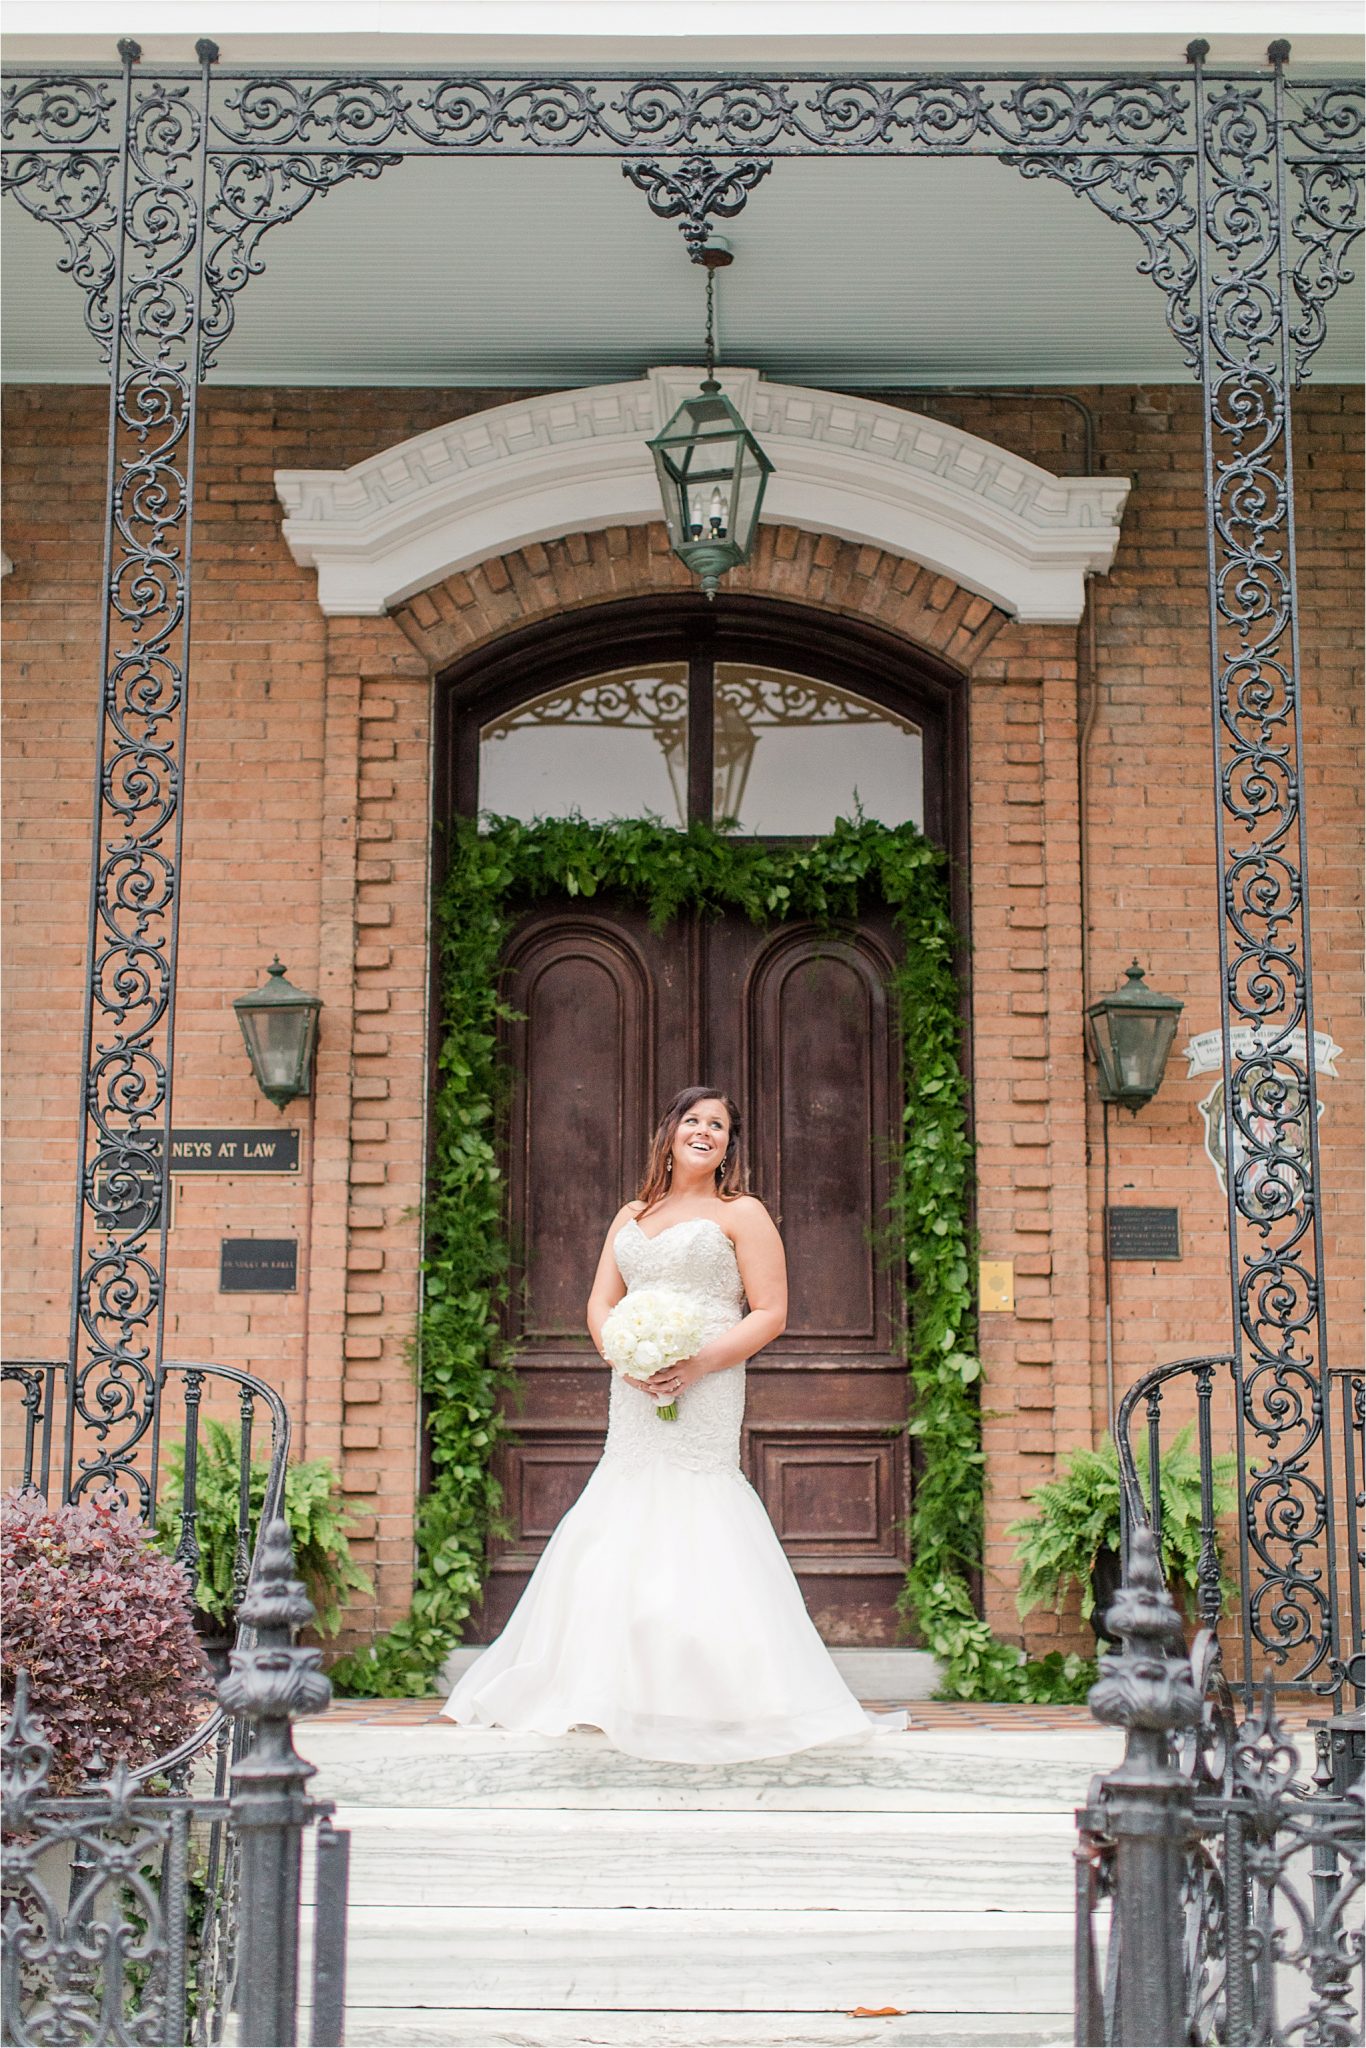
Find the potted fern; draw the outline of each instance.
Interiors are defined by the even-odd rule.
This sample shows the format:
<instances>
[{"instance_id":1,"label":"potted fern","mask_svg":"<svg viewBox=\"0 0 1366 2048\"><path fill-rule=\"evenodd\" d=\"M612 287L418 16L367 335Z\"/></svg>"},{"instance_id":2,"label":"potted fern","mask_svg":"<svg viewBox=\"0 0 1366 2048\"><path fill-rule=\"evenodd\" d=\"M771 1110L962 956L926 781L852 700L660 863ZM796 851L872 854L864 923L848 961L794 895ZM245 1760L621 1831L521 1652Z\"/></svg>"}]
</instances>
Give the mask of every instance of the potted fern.
<instances>
[{"instance_id":1,"label":"potted fern","mask_svg":"<svg viewBox=\"0 0 1366 2048\"><path fill-rule=\"evenodd\" d=\"M198 1579L193 1592L197 1625L207 1653L223 1656L233 1640L241 1457L236 1436L223 1424L211 1418L205 1421L196 1464L196 1538L200 1547ZM287 1465L283 1509L292 1536L296 1567L316 1610L315 1628L323 1636L337 1633L349 1592L371 1593L371 1582L352 1560L348 1539L352 1526L334 1469L324 1458ZM185 1446L179 1440L168 1446L166 1457L167 1485L158 1507L155 1543L165 1554L173 1556L180 1538ZM268 1460L252 1458L249 1488L249 1545L255 1546L269 1470Z\"/></svg>"},{"instance_id":2,"label":"potted fern","mask_svg":"<svg viewBox=\"0 0 1366 2048\"><path fill-rule=\"evenodd\" d=\"M1074 1449L1057 1475L1030 1495L1033 1513L1010 1525L1009 1533L1019 1538L1017 1557L1022 1571L1017 1606L1022 1617L1046 1602L1059 1608L1071 1585L1079 1587L1082 1616L1102 1641L1113 1642L1104 1617L1120 1583L1121 1510L1118 1455L1113 1439L1107 1438L1098 1449ZM1173 1594L1198 1591L1201 1538L1200 1460L1190 1446L1190 1426L1180 1431L1163 1454L1160 1469L1163 1565ZM1236 1459L1229 1454L1214 1459L1213 1509L1217 1519L1234 1509ZM1152 1501L1145 1443L1138 1453L1138 1481L1146 1505Z\"/></svg>"}]
</instances>

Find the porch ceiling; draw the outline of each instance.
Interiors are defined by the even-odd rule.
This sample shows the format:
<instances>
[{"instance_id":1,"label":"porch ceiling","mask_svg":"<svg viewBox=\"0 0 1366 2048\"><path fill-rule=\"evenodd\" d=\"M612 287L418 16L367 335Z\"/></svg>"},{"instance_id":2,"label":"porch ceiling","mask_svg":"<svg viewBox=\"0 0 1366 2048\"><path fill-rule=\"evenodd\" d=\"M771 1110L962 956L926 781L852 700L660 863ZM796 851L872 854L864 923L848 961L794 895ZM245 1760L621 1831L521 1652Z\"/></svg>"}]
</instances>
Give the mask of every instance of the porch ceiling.
<instances>
[{"instance_id":1,"label":"porch ceiling","mask_svg":"<svg viewBox=\"0 0 1366 2048\"><path fill-rule=\"evenodd\" d=\"M635 378L655 363L688 360L701 329L701 273L688 264L677 226L657 220L613 160L415 160L322 197L263 244L267 270L239 296L237 330L222 351L214 382L243 384L548 386ZM1184 381L1188 374L1166 330L1161 293L1135 270L1141 243L1063 187L988 161L779 161L728 230L738 261L721 283L721 352L783 381L867 387ZM3 291L5 379L41 382L104 381L74 283L57 271L60 239L11 205L6 210ZM1350 285L1336 297L1314 378L1324 382L1358 380L1363 358L1362 295Z\"/></svg>"}]
</instances>

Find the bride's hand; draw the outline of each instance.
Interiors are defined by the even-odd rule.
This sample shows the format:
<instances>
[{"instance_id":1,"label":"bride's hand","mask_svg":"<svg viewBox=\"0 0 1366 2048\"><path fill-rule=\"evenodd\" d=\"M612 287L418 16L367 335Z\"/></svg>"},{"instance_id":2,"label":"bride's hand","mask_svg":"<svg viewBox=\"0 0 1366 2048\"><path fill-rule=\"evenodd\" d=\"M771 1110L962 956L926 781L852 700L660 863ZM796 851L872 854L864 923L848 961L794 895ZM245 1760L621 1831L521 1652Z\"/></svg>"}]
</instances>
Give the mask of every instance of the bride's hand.
<instances>
[{"instance_id":1,"label":"bride's hand","mask_svg":"<svg viewBox=\"0 0 1366 2048\"><path fill-rule=\"evenodd\" d=\"M699 1354L670 1367L664 1368L654 1374L644 1383L632 1382L643 1386L643 1390L659 1403L666 1404L676 1399L678 1394L695 1384L706 1376L707 1369Z\"/></svg>"}]
</instances>

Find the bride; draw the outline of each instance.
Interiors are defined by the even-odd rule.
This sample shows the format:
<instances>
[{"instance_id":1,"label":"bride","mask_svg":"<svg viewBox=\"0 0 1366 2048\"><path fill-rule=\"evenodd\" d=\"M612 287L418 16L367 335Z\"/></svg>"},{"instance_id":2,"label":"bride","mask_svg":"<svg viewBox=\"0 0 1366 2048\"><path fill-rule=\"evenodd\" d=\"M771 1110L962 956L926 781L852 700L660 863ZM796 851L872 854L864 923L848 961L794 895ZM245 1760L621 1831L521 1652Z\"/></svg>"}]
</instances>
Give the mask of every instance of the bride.
<instances>
[{"instance_id":1,"label":"bride","mask_svg":"<svg viewBox=\"0 0 1366 2048\"><path fill-rule=\"evenodd\" d=\"M705 1340L694 1356L643 1381L612 1374L609 1427L603 1456L576 1504L563 1516L503 1633L466 1672L442 1711L456 1722L554 1735L583 1724L598 1729L620 1750L649 1759L707 1764L780 1755L869 1732L872 1722L843 1682L806 1612L802 1596L759 1498L738 1469L747 1361L786 1327L787 1287L782 1239L762 1203L743 1192L739 1158L740 1117L732 1101L695 1085L676 1095L657 1128L640 1194L615 1215L602 1252L587 1309L588 1328L599 1350L608 1313L631 1289L662 1286L689 1292L704 1313ZM677 1420L660 1419L657 1406L675 1401Z\"/></svg>"}]
</instances>

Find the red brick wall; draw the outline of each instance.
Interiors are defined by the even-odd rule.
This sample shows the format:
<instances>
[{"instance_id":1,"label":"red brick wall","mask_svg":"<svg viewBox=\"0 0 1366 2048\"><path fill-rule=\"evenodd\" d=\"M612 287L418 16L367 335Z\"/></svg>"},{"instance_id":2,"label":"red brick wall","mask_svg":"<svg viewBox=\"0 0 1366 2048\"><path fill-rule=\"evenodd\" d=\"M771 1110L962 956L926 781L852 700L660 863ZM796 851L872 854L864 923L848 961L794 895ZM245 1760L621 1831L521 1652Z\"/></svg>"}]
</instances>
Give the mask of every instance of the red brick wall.
<instances>
[{"instance_id":1,"label":"red brick wall","mask_svg":"<svg viewBox=\"0 0 1366 2048\"><path fill-rule=\"evenodd\" d=\"M342 466L507 393L210 390L204 400L176 1105L177 1123L275 1123L251 1080L229 1005L276 952L325 1002L314 1109L287 1112L306 1132L299 1180L187 1179L177 1185L169 1307L171 1352L247 1363L281 1386L297 1418L302 1451L341 1460L377 1576L379 1619L404 1608L418 1442L408 1345L416 1306L423 1117L430 672L527 617L687 581L656 529L620 530L530 549L413 598L393 621L325 620L281 538L274 469ZM1076 635L1003 623L982 600L878 551L772 528L739 585L867 617L945 653L970 673L973 1022L982 1253L1016 1262L1016 1314L983 1319L990 1505L988 1611L1012 1626L1008 1522L1059 1452L1104 1425L1098 1112L1081 1061L1083 945ZM37 388L10 392L7 408L7 939L6 1352L54 1355L64 1350L97 625L104 406L100 391ZM1184 388L1081 393L1095 413L1097 467L1135 479L1117 563L1095 590L1096 698L1085 780L1091 994L1113 986L1136 949L1157 986L1186 1000L1180 1039L1218 1023L1198 394ZM1307 391L1296 409L1309 796L1319 1020L1348 1050L1322 1095L1337 1354L1360 1345L1356 1289L1360 1236L1359 723L1359 390ZM1223 1208L1195 1106L1208 1087L1174 1058L1157 1102L1111 1126L1114 1199L1179 1203L1186 1256L1178 1266L1116 1268L1116 1367L1120 1388L1152 1362L1223 1344L1227 1325ZM971 430L1058 469L1081 467L1078 416L1052 395L937 401ZM294 1296L218 1296L218 1239L248 1231L299 1236L303 1281Z\"/></svg>"}]
</instances>

